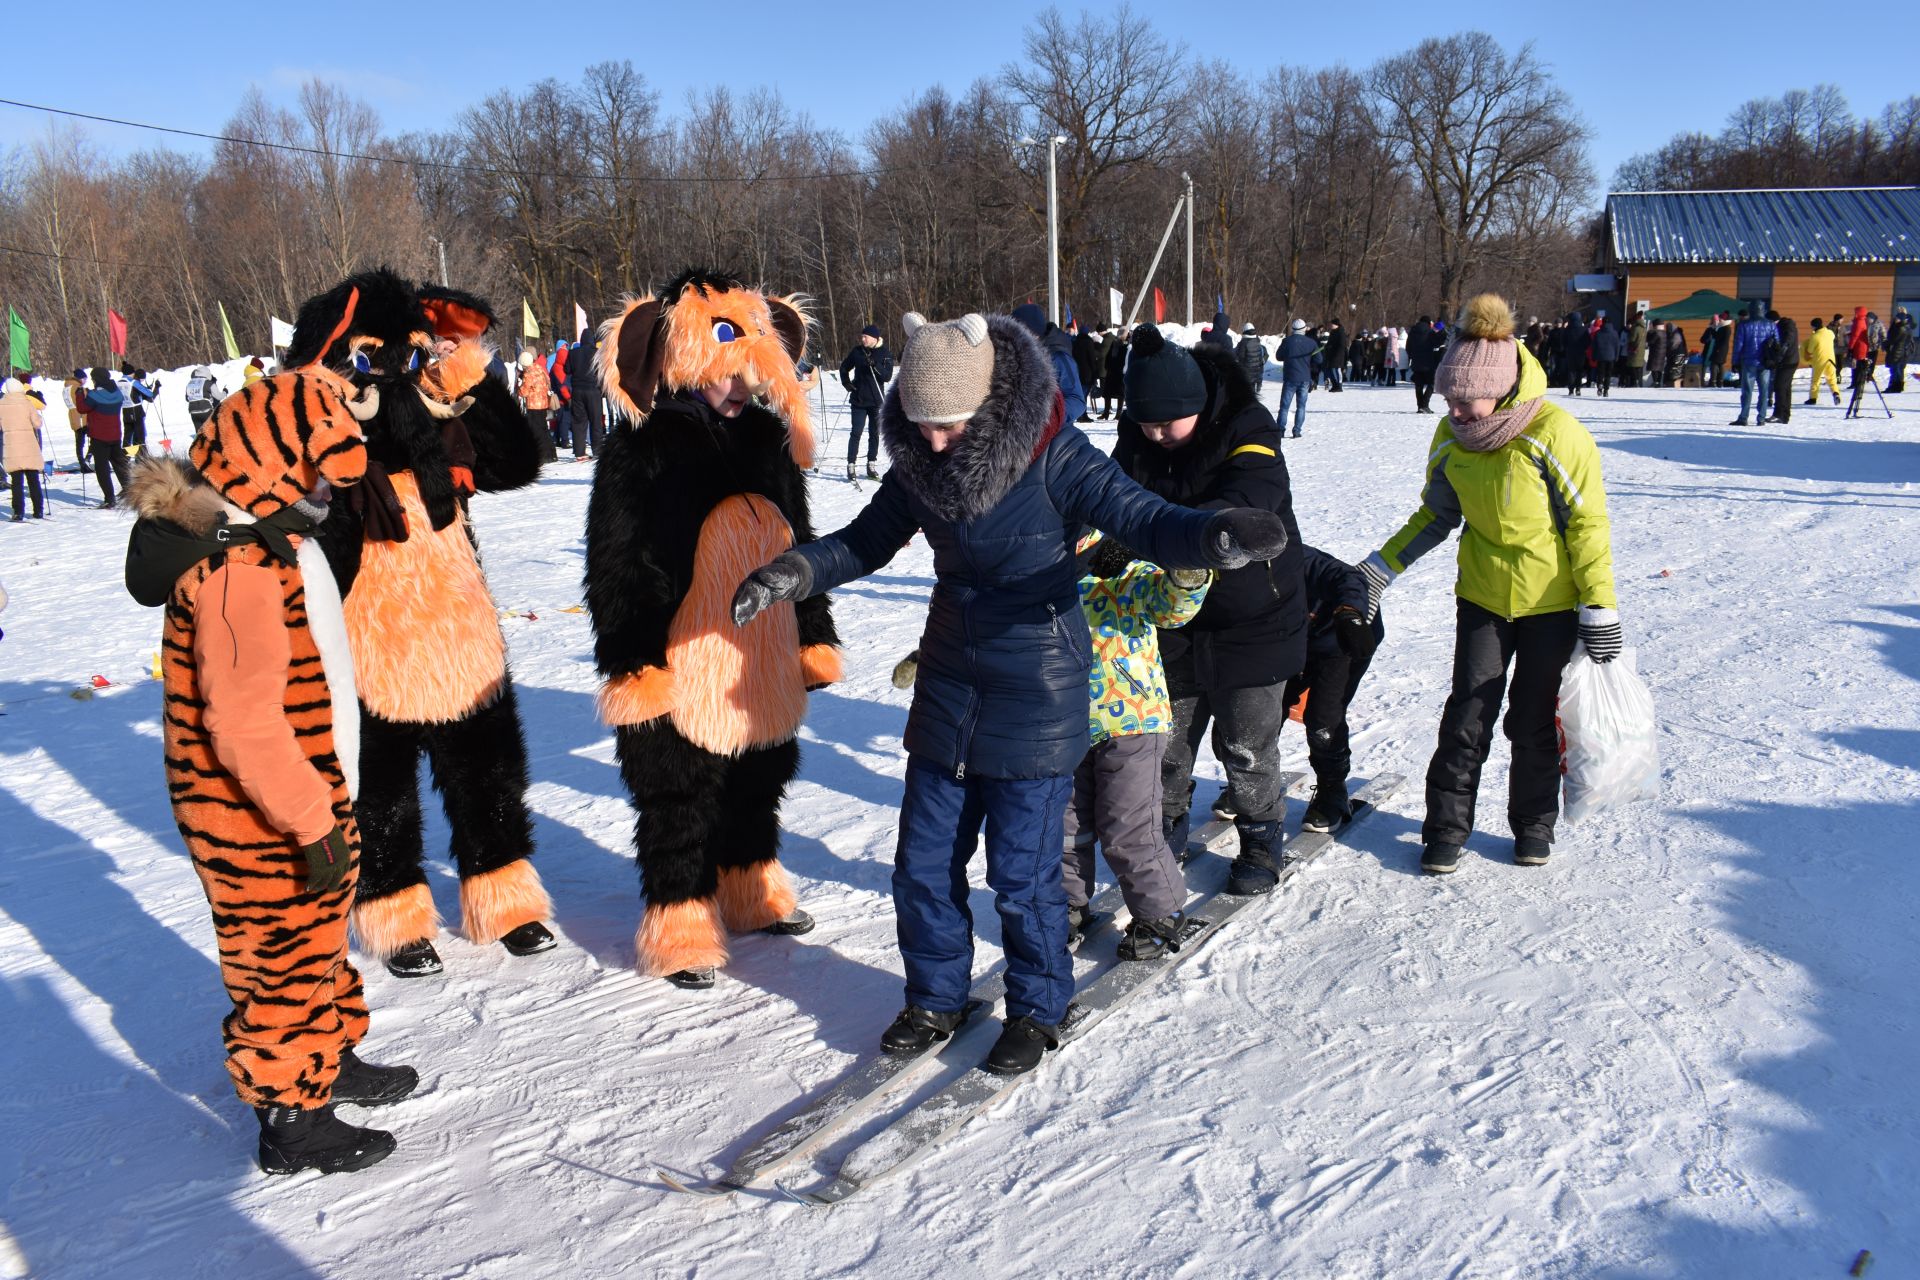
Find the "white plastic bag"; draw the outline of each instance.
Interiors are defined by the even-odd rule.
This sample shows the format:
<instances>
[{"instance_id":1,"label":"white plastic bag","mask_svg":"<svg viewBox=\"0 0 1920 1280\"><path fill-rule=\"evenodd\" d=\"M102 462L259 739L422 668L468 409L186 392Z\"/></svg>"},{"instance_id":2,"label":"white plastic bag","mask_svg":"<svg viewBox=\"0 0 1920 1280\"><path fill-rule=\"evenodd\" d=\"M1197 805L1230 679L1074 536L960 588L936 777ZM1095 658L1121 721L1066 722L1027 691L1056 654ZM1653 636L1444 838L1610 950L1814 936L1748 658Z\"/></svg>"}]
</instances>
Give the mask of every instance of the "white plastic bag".
<instances>
[{"instance_id":1,"label":"white plastic bag","mask_svg":"<svg viewBox=\"0 0 1920 1280\"><path fill-rule=\"evenodd\" d=\"M1564 782L1564 818L1575 824L1590 815L1633 802L1658 798L1660 775L1653 701L1637 672L1635 650L1627 649L1612 663L1595 663L1583 649L1578 649L1562 676L1558 714Z\"/></svg>"}]
</instances>

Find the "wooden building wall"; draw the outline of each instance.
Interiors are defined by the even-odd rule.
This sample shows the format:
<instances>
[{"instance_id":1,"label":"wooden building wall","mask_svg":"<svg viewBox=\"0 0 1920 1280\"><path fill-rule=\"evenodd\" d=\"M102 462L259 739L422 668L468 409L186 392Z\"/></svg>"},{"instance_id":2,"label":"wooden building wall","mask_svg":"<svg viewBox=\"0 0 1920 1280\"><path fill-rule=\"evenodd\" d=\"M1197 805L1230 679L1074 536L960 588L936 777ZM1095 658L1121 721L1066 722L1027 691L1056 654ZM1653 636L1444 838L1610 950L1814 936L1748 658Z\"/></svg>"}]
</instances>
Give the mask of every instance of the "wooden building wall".
<instances>
[{"instance_id":1,"label":"wooden building wall","mask_svg":"<svg viewBox=\"0 0 1920 1280\"><path fill-rule=\"evenodd\" d=\"M1812 316L1827 318L1838 312L1850 318L1855 306L1864 306L1887 320L1893 305L1894 267L1889 264L1782 264L1774 266L1771 305L1784 315L1792 315L1803 327ZM1644 299L1652 308L1679 301L1703 288L1738 298L1739 267L1734 263L1709 266L1676 266L1654 265L1621 268L1627 279L1628 308Z\"/></svg>"}]
</instances>

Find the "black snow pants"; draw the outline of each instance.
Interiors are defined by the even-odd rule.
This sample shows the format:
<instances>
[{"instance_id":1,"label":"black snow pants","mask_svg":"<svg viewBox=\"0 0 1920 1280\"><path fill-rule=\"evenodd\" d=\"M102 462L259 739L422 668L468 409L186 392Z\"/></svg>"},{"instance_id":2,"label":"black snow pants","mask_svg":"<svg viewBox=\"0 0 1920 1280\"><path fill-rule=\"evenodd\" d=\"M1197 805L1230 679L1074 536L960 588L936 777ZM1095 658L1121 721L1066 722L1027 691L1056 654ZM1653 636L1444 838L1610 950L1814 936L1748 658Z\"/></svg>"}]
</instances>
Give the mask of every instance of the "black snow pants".
<instances>
[{"instance_id":1,"label":"black snow pants","mask_svg":"<svg viewBox=\"0 0 1920 1280\"><path fill-rule=\"evenodd\" d=\"M1512 834L1552 840L1559 807L1559 759L1556 713L1561 678L1577 640L1578 612L1571 610L1508 620L1463 599L1457 601L1456 643L1451 691L1443 712L1436 749L1427 773L1427 805L1422 837L1426 843L1465 844L1473 831L1477 790L1503 696L1508 704L1503 729L1512 746L1508 811Z\"/></svg>"},{"instance_id":2,"label":"black snow pants","mask_svg":"<svg viewBox=\"0 0 1920 1280\"><path fill-rule=\"evenodd\" d=\"M1351 753L1347 711L1353 696L1370 665L1371 658L1355 661L1342 652L1327 655L1309 654L1305 669L1286 684L1284 705L1291 708L1305 692L1309 698L1301 720L1307 736L1310 762L1317 781L1324 787L1338 786L1343 790L1351 770Z\"/></svg>"},{"instance_id":3,"label":"black snow pants","mask_svg":"<svg viewBox=\"0 0 1920 1280\"><path fill-rule=\"evenodd\" d=\"M1192 776L1195 760L1211 722L1213 751L1223 765L1241 825L1277 822L1285 817L1286 799L1280 784L1278 739L1286 717L1283 684L1211 690L1202 690L1182 683L1178 662L1168 666L1173 722L1163 766L1163 811L1169 845L1177 852L1185 850L1194 785Z\"/></svg>"}]
</instances>

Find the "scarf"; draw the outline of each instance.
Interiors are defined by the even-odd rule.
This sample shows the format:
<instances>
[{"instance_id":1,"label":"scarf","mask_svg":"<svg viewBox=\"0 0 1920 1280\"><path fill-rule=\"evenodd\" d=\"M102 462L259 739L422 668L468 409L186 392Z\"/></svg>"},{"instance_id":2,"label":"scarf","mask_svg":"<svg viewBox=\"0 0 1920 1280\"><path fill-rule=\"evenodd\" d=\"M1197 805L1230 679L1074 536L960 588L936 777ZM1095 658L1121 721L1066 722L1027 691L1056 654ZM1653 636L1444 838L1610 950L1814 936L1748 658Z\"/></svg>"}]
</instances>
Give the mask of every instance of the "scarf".
<instances>
[{"instance_id":1,"label":"scarf","mask_svg":"<svg viewBox=\"0 0 1920 1280\"><path fill-rule=\"evenodd\" d=\"M1455 438L1463 448L1473 452L1491 452L1509 443L1524 431L1545 403L1545 396L1512 404L1470 424L1450 422Z\"/></svg>"}]
</instances>

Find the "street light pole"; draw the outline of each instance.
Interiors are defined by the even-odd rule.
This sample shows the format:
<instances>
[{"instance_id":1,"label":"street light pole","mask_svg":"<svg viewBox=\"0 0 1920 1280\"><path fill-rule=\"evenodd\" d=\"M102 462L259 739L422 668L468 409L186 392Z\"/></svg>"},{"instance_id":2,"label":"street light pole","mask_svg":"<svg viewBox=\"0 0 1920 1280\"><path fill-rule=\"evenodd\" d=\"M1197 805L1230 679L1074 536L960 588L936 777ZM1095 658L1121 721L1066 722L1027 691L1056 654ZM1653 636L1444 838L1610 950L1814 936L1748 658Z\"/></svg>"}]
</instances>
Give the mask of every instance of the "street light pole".
<instances>
[{"instance_id":1,"label":"street light pole","mask_svg":"<svg viewBox=\"0 0 1920 1280\"><path fill-rule=\"evenodd\" d=\"M446 249L444 241L435 236L429 235L429 239L433 240L437 247L439 262L442 287L450 287L447 264Z\"/></svg>"},{"instance_id":2,"label":"street light pole","mask_svg":"<svg viewBox=\"0 0 1920 1280\"><path fill-rule=\"evenodd\" d=\"M1194 300L1193 296L1194 276L1193 182L1189 174L1182 172L1186 211L1186 324L1194 324Z\"/></svg>"},{"instance_id":3,"label":"street light pole","mask_svg":"<svg viewBox=\"0 0 1920 1280\"><path fill-rule=\"evenodd\" d=\"M1051 135L1047 138L1048 152L1047 201L1048 223L1048 318L1058 327L1061 316L1059 276L1059 245L1057 203L1057 170L1056 151L1058 146L1071 140L1063 135ZM1037 145L1037 139L1023 135L1017 142L1023 146Z\"/></svg>"}]
</instances>

